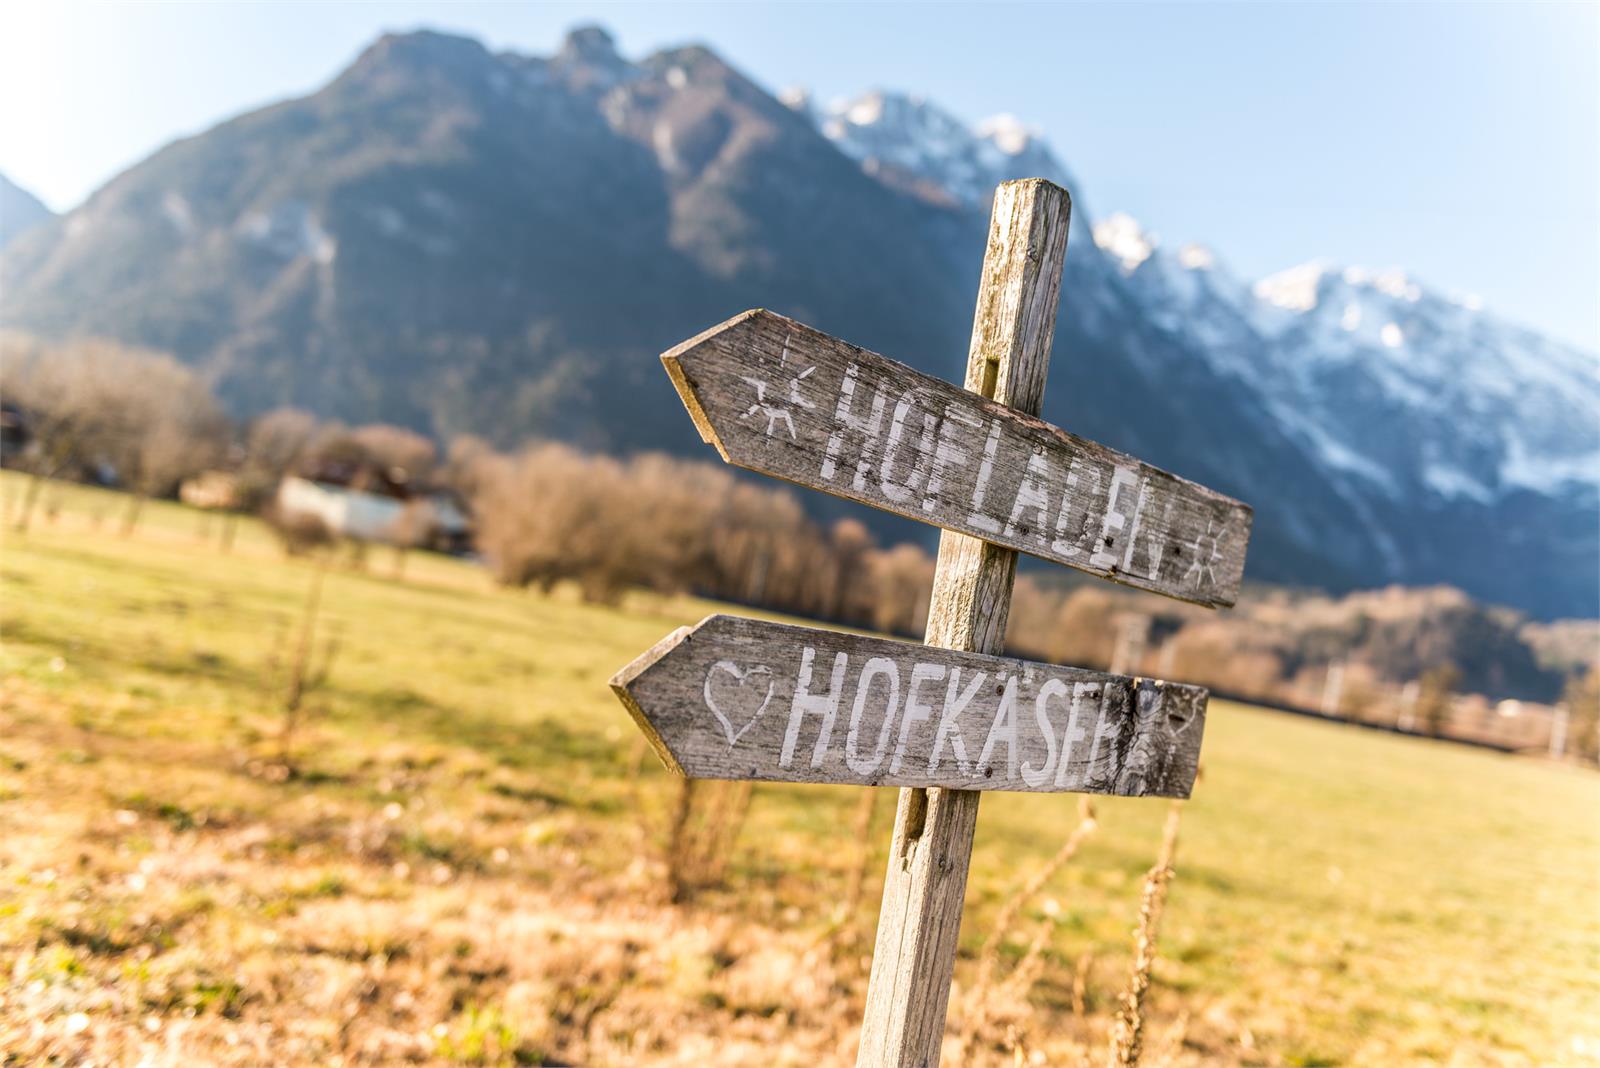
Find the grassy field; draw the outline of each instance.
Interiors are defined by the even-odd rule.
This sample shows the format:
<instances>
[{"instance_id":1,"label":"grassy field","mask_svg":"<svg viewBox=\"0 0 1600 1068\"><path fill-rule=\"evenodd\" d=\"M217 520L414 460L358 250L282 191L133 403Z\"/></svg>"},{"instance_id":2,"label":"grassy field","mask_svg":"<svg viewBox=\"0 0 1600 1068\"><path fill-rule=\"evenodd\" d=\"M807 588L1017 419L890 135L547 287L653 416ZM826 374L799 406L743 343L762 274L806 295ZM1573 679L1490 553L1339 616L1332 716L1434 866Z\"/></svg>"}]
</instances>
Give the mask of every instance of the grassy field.
<instances>
[{"instance_id":1,"label":"grassy field","mask_svg":"<svg viewBox=\"0 0 1600 1068\"><path fill-rule=\"evenodd\" d=\"M53 488L56 516L4 541L0 732L0 1062L6 1064L364 1063L851 1064L892 805L879 804L865 905L848 916L841 903L858 855L855 789L759 786L724 879L682 907L665 903L662 848L676 784L637 749L634 729L604 684L610 673L671 629L715 609L702 601L634 596L615 608L495 589L471 564L415 555L397 580L387 551L327 575L322 630L339 649L296 742L298 775L283 779L272 759L281 703L268 664L281 661L314 570L249 523L226 555L189 509L152 504L133 537L115 536L121 497L78 487ZM1147 1064L1547 1065L1600 1063L1600 776L1544 763L1303 720L1224 703L1212 705L1200 786L1185 810L1147 1027ZM983 803L947 1047L966 1064L1103 1064L1111 1001L1127 978L1142 875L1154 859L1165 803L1102 800L1097 833L1027 906L1001 956L1000 976L1034 943L1044 955L993 998L979 1043L958 1046L972 1020L978 951L1003 901L1077 825L1076 798L991 794Z\"/></svg>"}]
</instances>

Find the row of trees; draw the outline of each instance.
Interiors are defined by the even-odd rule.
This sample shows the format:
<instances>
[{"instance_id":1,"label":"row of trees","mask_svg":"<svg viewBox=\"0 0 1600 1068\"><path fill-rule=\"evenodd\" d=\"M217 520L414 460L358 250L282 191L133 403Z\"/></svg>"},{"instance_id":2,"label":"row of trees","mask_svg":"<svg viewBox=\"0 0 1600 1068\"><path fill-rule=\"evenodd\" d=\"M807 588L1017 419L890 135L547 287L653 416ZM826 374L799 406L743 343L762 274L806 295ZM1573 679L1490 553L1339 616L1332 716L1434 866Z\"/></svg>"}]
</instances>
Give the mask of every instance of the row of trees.
<instances>
[{"instance_id":1,"label":"row of trees","mask_svg":"<svg viewBox=\"0 0 1600 1068\"><path fill-rule=\"evenodd\" d=\"M468 437L452 444L448 466L451 483L468 501L476 526L476 542L498 582L547 590L561 582L574 582L590 599L611 600L630 587L705 595L904 634L919 633L924 624L933 567L928 554L912 545L882 549L863 525L847 518L825 529L807 517L794 494L737 477L723 467L647 454L624 460L586 454L558 444L535 444L506 455Z\"/></svg>"},{"instance_id":2,"label":"row of trees","mask_svg":"<svg viewBox=\"0 0 1600 1068\"><path fill-rule=\"evenodd\" d=\"M426 490L442 484L436 446L429 438L405 428L383 424L348 427L293 408L276 409L239 428L230 422L202 376L168 355L97 338L51 344L29 336L0 333L0 394L14 423L15 440L7 443L6 463L26 470L30 479L13 521L20 531L29 526L45 480L59 478L113 484L130 492L122 529L132 530L146 498L173 494L182 482L206 470L223 469L230 473L229 507L238 513L266 511L283 477L295 470L333 472L357 489L376 478L401 489Z\"/></svg>"},{"instance_id":3,"label":"row of trees","mask_svg":"<svg viewBox=\"0 0 1600 1068\"><path fill-rule=\"evenodd\" d=\"M613 600L630 587L687 592L914 637L923 631L933 576L932 556L917 544L881 546L859 521L817 524L790 490L736 475L722 465L648 454L620 460L545 442L502 453L478 438L461 437L441 456L433 441L411 430L382 424L352 427L281 408L234 429L199 376L166 355L95 340L58 345L0 336L0 395L25 416L28 442L18 459L31 476L16 522L26 528L46 477L111 479L130 492L122 526L131 529L147 496L171 493L182 480L211 467L228 470L234 512L270 512L281 479L292 471L403 496L448 489L473 515L475 545L497 582L545 590L570 582L593 600ZM1334 598L1269 591L1221 615L1096 583L1045 588L1024 575L1014 596L1007 644L1021 656L1179 678L1249 697L1316 706L1332 662L1340 663L1341 711L1383 717L1405 681L1427 679L1411 700L1419 719L1437 719L1445 665L1471 664L1461 688L1492 694L1498 689L1555 701L1564 673L1594 681L1593 672L1540 669L1515 621L1450 590L1386 590ZM309 524L294 516L272 515L290 545ZM1588 725L1589 691L1576 683L1578 724ZM1121 643L1130 616L1143 617L1134 648ZM405 547L416 533L396 528L385 539ZM1548 695L1530 693L1543 670Z\"/></svg>"},{"instance_id":4,"label":"row of trees","mask_svg":"<svg viewBox=\"0 0 1600 1068\"><path fill-rule=\"evenodd\" d=\"M188 368L164 354L94 339L53 346L25 336L0 336L0 395L9 407L27 416L21 427L27 441L20 459L31 475L15 522L19 530L28 527L45 478L114 478L131 493L122 526L131 530L147 497L168 493L185 477L220 461L229 443L229 425L209 388Z\"/></svg>"}]
</instances>

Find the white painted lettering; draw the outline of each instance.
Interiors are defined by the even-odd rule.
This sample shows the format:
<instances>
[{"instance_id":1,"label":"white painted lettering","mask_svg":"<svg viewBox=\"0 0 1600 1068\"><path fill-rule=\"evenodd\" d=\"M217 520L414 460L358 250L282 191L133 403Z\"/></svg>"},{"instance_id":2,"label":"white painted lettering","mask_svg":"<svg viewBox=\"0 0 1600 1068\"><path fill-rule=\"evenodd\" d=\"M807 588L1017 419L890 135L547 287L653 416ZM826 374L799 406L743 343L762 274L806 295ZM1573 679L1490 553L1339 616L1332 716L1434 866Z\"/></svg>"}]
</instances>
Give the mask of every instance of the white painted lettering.
<instances>
[{"instance_id":1,"label":"white painted lettering","mask_svg":"<svg viewBox=\"0 0 1600 1068\"><path fill-rule=\"evenodd\" d=\"M1087 762L1082 760L1076 764L1077 774L1070 774L1074 766L1071 757L1079 742L1089 737L1088 718L1090 706L1096 714L1099 710L1101 691L1098 684L1079 682L1073 684L1068 720L1061 742L1061 750L1054 781L1057 787L1082 785Z\"/></svg>"},{"instance_id":2,"label":"white painted lettering","mask_svg":"<svg viewBox=\"0 0 1600 1068\"><path fill-rule=\"evenodd\" d=\"M846 764L857 774L868 775L874 772L885 758L900 695L899 667L892 658L874 657L866 662L859 677L845 748ZM872 755L862 758L858 748L863 716L873 682L881 676L888 682L888 697Z\"/></svg>"},{"instance_id":3,"label":"white painted lettering","mask_svg":"<svg viewBox=\"0 0 1600 1068\"><path fill-rule=\"evenodd\" d=\"M979 429L982 424L978 418L957 405L951 404L946 407L944 419L940 423L933 461L922 506L923 510L931 512L940 504L939 495L943 488L945 475L949 470L961 468L968 461L968 453L960 444L959 438L965 432L961 429Z\"/></svg>"},{"instance_id":4,"label":"white painted lettering","mask_svg":"<svg viewBox=\"0 0 1600 1068\"><path fill-rule=\"evenodd\" d=\"M902 393L892 415L879 473L881 487L886 497L895 502L908 502L928 478L928 470L934 450L933 445L936 419L930 412L922 415L923 427L916 454L903 482L896 482L893 473L899 457L906 419L917 411L915 391L908 389Z\"/></svg>"},{"instance_id":5,"label":"white painted lettering","mask_svg":"<svg viewBox=\"0 0 1600 1068\"><path fill-rule=\"evenodd\" d=\"M959 690L960 667L951 669L944 703L927 769L930 775L937 771L947 737L960 774L967 776L970 772L963 736L957 719L971 702L987 677L987 672L978 671L964 692Z\"/></svg>"},{"instance_id":6,"label":"white painted lettering","mask_svg":"<svg viewBox=\"0 0 1600 1068\"><path fill-rule=\"evenodd\" d=\"M882 428L885 399L881 384L875 391L869 414L865 419L854 414L854 401L859 370L856 364L850 364L841 383L835 411L835 427L828 440L821 469L821 478L832 481L839 469L847 432L853 432L862 435L853 484L855 491L864 489Z\"/></svg>"},{"instance_id":7,"label":"white painted lettering","mask_svg":"<svg viewBox=\"0 0 1600 1068\"><path fill-rule=\"evenodd\" d=\"M935 682L944 677L945 669L942 665L930 663L918 663L913 666L900 721L898 739L890 764L889 772L896 775L900 770L908 745L914 724L930 719L932 708L920 700L920 690L923 684Z\"/></svg>"},{"instance_id":8,"label":"white painted lettering","mask_svg":"<svg viewBox=\"0 0 1600 1068\"><path fill-rule=\"evenodd\" d=\"M1025 473L1020 482L1004 531L1006 537L1015 538L1019 531L1036 536L1042 540L1047 536L1049 495L1049 490L1052 474L1047 456L1039 451L1030 454ZM1019 522L1028 511L1033 513L1031 521L1019 528Z\"/></svg>"},{"instance_id":9,"label":"white painted lettering","mask_svg":"<svg viewBox=\"0 0 1600 1068\"><path fill-rule=\"evenodd\" d=\"M992 474L1002 428L1000 420L994 420L984 446L982 458L974 486L967 523L990 533L998 533L1001 525L999 520L983 511L984 501Z\"/></svg>"},{"instance_id":10,"label":"white painted lettering","mask_svg":"<svg viewBox=\"0 0 1600 1068\"><path fill-rule=\"evenodd\" d=\"M1100 762L1103 747L1111 742L1109 758L1114 759L1114 742L1121 729L1121 717L1119 713L1125 703L1127 688L1119 685L1107 685L1103 687L1090 750L1084 771L1086 778L1093 775Z\"/></svg>"},{"instance_id":11,"label":"white painted lettering","mask_svg":"<svg viewBox=\"0 0 1600 1068\"><path fill-rule=\"evenodd\" d=\"M1053 725L1046 705L1051 697L1068 693L1068 686L1058 678L1050 678L1041 686L1034 702L1034 718L1046 746L1045 762L1036 768L1029 762L1024 762L1021 769L1021 775L1025 784L1036 788L1044 786L1050 779L1058 760L1058 748Z\"/></svg>"},{"instance_id":12,"label":"white painted lettering","mask_svg":"<svg viewBox=\"0 0 1600 1068\"><path fill-rule=\"evenodd\" d=\"M1109 485L1100 533L1089 561L1091 567L1106 569L1118 566L1123 558L1123 551L1117 541L1131 522L1128 498L1134 494L1138 484L1137 475L1133 468L1125 465L1116 465Z\"/></svg>"},{"instance_id":13,"label":"white painted lettering","mask_svg":"<svg viewBox=\"0 0 1600 1068\"><path fill-rule=\"evenodd\" d=\"M1138 538L1142 514L1150 495L1150 478L1146 474L1140 480L1137 500L1127 533L1124 539L1126 547L1121 567L1124 572L1131 571L1134 556L1138 546Z\"/></svg>"},{"instance_id":14,"label":"white painted lettering","mask_svg":"<svg viewBox=\"0 0 1600 1068\"><path fill-rule=\"evenodd\" d=\"M988 773L993 767L991 760L994 751L999 743L1004 743L1007 749L1007 779L1015 779L1017 774L1016 744L1018 733L1015 709L1017 702L1018 679L1014 674L1007 681L978 762L978 772Z\"/></svg>"},{"instance_id":15,"label":"white painted lettering","mask_svg":"<svg viewBox=\"0 0 1600 1068\"><path fill-rule=\"evenodd\" d=\"M812 768L820 767L827 752L841 696L848 659L846 652L836 653L828 693L814 696L810 691L815 650L810 647L805 647L791 702L791 711L780 756L780 767L791 767L803 717L809 714L821 715L822 719L810 764Z\"/></svg>"}]
</instances>

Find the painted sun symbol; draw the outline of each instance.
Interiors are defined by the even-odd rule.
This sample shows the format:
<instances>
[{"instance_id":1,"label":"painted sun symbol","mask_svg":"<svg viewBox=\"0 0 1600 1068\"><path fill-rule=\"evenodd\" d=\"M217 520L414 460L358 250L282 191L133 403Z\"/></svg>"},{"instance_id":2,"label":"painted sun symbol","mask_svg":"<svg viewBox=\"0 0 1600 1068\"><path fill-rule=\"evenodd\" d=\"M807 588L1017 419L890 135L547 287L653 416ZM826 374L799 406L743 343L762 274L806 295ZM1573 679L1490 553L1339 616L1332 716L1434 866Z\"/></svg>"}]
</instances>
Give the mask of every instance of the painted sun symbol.
<instances>
[{"instance_id":1,"label":"painted sun symbol","mask_svg":"<svg viewBox=\"0 0 1600 1068\"><path fill-rule=\"evenodd\" d=\"M1191 556L1189 566L1185 574L1185 581L1198 587L1202 582L1216 582L1214 566L1222 559L1221 543L1226 530L1226 524L1220 529L1216 529L1213 521L1208 519L1205 532L1196 535L1191 546Z\"/></svg>"},{"instance_id":2,"label":"painted sun symbol","mask_svg":"<svg viewBox=\"0 0 1600 1068\"><path fill-rule=\"evenodd\" d=\"M787 386L778 397L768 396L772 385L766 380L750 376L739 376L754 389L755 400L740 418L741 422L759 414L766 417L765 435L769 438L773 437L779 424L783 424L792 440L797 437L792 415L794 408L815 410L816 405L803 396L801 383L815 371L815 366L810 366L787 379ZM786 336L778 367L780 375L788 362L790 334Z\"/></svg>"}]
</instances>

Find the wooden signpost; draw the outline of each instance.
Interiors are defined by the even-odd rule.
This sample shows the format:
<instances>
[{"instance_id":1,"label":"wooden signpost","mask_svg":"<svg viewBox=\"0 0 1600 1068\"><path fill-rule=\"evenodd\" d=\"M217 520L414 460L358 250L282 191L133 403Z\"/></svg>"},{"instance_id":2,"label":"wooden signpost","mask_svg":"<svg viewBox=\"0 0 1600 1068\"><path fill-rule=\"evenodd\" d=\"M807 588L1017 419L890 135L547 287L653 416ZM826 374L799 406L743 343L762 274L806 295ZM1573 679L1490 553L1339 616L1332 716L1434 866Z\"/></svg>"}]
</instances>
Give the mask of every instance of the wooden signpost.
<instances>
[{"instance_id":1,"label":"wooden signpost","mask_svg":"<svg viewBox=\"0 0 1600 1068\"><path fill-rule=\"evenodd\" d=\"M669 636L615 677L613 687L669 768L692 778L764 780L968 790L1061 791L1186 797L1196 774L1205 689L716 614Z\"/></svg>"},{"instance_id":2,"label":"wooden signpost","mask_svg":"<svg viewBox=\"0 0 1600 1068\"><path fill-rule=\"evenodd\" d=\"M1231 605L1237 597L1251 515L1248 506L1002 405L766 310L743 313L664 354L663 361L704 438L731 463L1149 590L1208 605Z\"/></svg>"},{"instance_id":3,"label":"wooden signpost","mask_svg":"<svg viewBox=\"0 0 1600 1068\"><path fill-rule=\"evenodd\" d=\"M1064 189L1030 178L997 188L964 390L770 312L748 311L663 354L663 362L703 437L732 463L943 527L925 646L717 615L671 634L616 675L612 686L669 768L688 777L901 786L858 1059L858 1066L926 1066L938 1063L980 790L1187 797L1195 779L1207 694L1196 687L1002 658L1018 550L1154 592L1209 606L1231 605L1238 594L1252 512L1239 502L1039 421L1071 211Z\"/></svg>"}]
</instances>

